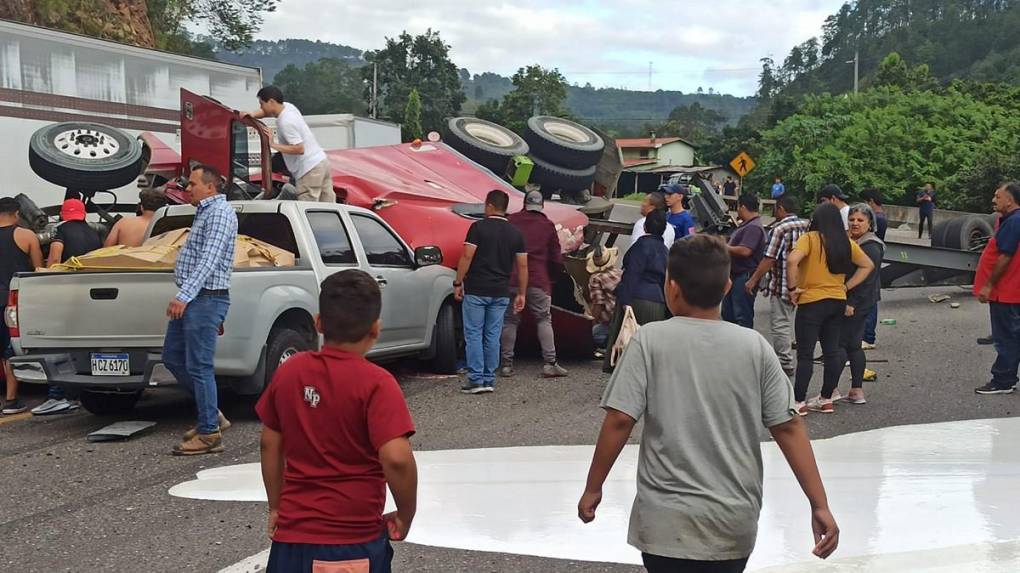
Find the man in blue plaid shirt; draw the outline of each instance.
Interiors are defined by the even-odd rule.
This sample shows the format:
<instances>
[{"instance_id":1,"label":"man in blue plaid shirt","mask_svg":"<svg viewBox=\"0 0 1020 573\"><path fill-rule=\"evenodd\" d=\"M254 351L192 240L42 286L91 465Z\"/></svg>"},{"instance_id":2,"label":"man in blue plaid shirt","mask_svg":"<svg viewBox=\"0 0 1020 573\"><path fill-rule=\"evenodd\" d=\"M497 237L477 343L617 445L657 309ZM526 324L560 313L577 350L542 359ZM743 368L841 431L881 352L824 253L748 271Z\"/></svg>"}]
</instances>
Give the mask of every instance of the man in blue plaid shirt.
<instances>
[{"instance_id":1,"label":"man in blue plaid shirt","mask_svg":"<svg viewBox=\"0 0 1020 573\"><path fill-rule=\"evenodd\" d=\"M223 451L221 431L231 425L217 409L217 390L214 372L214 358L219 329L226 317L229 306L229 291L238 225L235 211L220 192L222 177L216 169L209 166L196 166L191 171L187 189L191 204L197 207L191 231L178 256L175 267L175 280L179 290L167 308L168 324L163 351L163 362L177 380L194 398L197 408L197 426L185 434L183 442L172 451L176 455L195 455Z\"/></svg>"},{"instance_id":2,"label":"man in blue plaid shirt","mask_svg":"<svg viewBox=\"0 0 1020 573\"><path fill-rule=\"evenodd\" d=\"M786 260L800 237L808 231L811 222L799 217L800 203L792 194L786 193L777 200L775 208L776 220L765 249L764 257L746 284L747 293L752 293L763 277L767 278L761 292L770 299L771 317L771 333L774 350L778 357L785 373L791 377L794 372L794 357L792 352L793 326L796 307L789 298Z\"/></svg>"}]
</instances>

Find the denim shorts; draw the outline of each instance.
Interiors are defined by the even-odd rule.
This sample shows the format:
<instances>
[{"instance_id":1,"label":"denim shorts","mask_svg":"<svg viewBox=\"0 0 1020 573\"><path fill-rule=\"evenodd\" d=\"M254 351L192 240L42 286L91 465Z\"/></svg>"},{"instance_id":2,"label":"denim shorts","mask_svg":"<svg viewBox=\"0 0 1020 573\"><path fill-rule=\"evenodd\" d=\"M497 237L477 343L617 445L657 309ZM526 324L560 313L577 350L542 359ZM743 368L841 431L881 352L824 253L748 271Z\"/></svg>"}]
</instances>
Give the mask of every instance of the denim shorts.
<instances>
[{"instance_id":1,"label":"denim shorts","mask_svg":"<svg viewBox=\"0 0 1020 573\"><path fill-rule=\"evenodd\" d=\"M273 541L270 552L266 573L313 573L313 562L327 563L369 559L369 573L391 573L391 562L394 553L388 538L388 534L384 532L378 539L366 543L346 545L328 545L292 543Z\"/></svg>"}]
</instances>

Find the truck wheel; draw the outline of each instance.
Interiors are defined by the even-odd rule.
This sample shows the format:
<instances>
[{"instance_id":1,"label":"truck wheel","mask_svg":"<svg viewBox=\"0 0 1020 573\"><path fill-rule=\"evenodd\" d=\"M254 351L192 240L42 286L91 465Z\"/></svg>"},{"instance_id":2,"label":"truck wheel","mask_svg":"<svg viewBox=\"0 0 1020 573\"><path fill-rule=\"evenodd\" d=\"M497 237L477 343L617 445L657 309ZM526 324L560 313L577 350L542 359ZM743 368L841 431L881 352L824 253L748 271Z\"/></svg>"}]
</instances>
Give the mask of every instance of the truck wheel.
<instances>
[{"instance_id":1,"label":"truck wheel","mask_svg":"<svg viewBox=\"0 0 1020 573\"><path fill-rule=\"evenodd\" d=\"M455 317L453 305L447 303L442 306L438 314L432 340L433 349L432 370L438 374L456 374L457 348Z\"/></svg>"},{"instance_id":2,"label":"truck wheel","mask_svg":"<svg viewBox=\"0 0 1020 573\"><path fill-rule=\"evenodd\" d=\"M505 171L511 158L518 155L527 155L529 149L527 143L514 132L500 125L472 117L456 117L448 120L446 126L445 142L452 147L473 161L489 169L501 177Z\"/></svg>"},{"instance_id":3,"label":"truck wheel","mask_svg":"<svg viewBox=\"0 0 1020 573\"><path fill-rule=\"evenodd\" d=\"M119 129L99 123L81 122L65 122L42 127L31 136L29 147L29 160L32 170L43 179L58 186L79 190L107 190L122 187L135 181L144 168L143 148L140 142Z\"/></svg>"},{"instance_id":4,"label":"truck wheel","mask_svg":"<svg viewBox=\"0 0 1020 573\"><path fill-rule=\"evenodd\" d=\"M949 220L937 222L931 229L931 244L933 247L950 248L957 248L949 246L948 237L952 234L958 235L960 231L960 225L963 219L958 217Z\"/></svg>"},{"instance_id":5,"label":"truck wheel","mask_svg":"<svg viewBox=\"0 0 1020 573\"><path fill-rule=\"evenodd\" d=\"M961 217L959 231L948 235L946 239L949 248L953 248L968 251L980 249L983 245L986 239L993 234L993 227L988 222L983 215L971 215L969 216Z\"/></svg>"},{"instance_id":6,"label":"truck wheel","mask_svg":"<svg viewBox=\"0 0 1020 573\"><path fill-rule=\"evenodd\" d=\"M133 392L110 392L82 391L80 398L82 406L91 413L98 416L123 415L133 410L142 393L141 391Z\"/></svg>"},{"instance_id":7,"label":"truck wheel","mask_svg":"<svg viewBox=\"0 0 1020 573\"><path fill-rule=\"evenodd\" d=\"M314 349L314 344L306 332L286 326L280 326L271 330L267 343L266 360L266 375L264 388L268 386L277 368L286 361L298 353Z\"/></svg>"},{"instance_id":8,"label":"truck wheel","mask_svg":"<svg viewBox=\"0 0 1020 573\"><path fill-rule=\"evenodd\" d=\"M534 154L551 163L568 169L585 170L599 162L605 145L601 137L589 128L574 122L552 116L536 116L529 119L524 134L524 139Z\"/></svg>"},{"instance_id":9,"label":"truck wheel","mask_svg":"<svg viewBox=\"0 0 1020 573\"><path fill-rule=\"evenodd\" d=\"M596 168L594 165L582 170L569 169L552 164L538 157L532 155L528 157L535 163L529 181L541 185L543 195L548 199L554 191L561 190L570 192L588 189L594 180Z\"/></svg>"}]
</instances>

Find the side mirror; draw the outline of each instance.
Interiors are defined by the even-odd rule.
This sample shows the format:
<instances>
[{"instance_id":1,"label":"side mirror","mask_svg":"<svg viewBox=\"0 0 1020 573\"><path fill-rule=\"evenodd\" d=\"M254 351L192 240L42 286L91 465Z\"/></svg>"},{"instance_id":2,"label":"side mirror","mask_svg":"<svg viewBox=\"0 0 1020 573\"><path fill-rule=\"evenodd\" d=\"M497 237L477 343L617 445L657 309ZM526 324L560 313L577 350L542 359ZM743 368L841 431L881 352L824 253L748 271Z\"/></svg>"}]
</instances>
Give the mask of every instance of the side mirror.
<instances>
[{"instance_id":1,"label":"side mirror","mask_svg":"<svg viewBox=\"0 0 1020 573\"><path fill-rule=\"evenodd\" d=\"M414 250L416 265L420 267L439 265L443 263L443 255L441 249L436 246L422 246Z\"/></svg>"}]
</instances>

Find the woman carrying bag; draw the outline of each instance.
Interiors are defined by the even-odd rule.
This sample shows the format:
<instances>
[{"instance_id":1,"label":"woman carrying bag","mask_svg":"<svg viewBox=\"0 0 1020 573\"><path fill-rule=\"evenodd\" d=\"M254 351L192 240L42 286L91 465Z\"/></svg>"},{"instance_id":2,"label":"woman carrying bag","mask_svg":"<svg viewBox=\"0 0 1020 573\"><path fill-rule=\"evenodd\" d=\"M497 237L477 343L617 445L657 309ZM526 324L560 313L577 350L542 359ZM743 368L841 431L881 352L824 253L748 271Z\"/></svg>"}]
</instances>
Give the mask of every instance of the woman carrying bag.
<instances>
[{"instance_id":1,"label":"woman carrying bag","mask_svg":"<svg viewBox=\"0 0 1020 573\"><path fill-rule=\"evenodd\" d=\"M879 271L874 271L858 286L848 291L847 304L841 337L841 351L839 362L843 365L847 359L850 363L851 387L847 400L854 404L862 404L866 403L863 391L863 383L866 365L866 358L862 343L867 320L870 313L880 299L881 280ZM875 233L876 227L876 218L872 209L863 203L852 205L848 217L850 238L857 243L870 259L876 269L880 268L885 246Z\"/></svg>"},{"instance_id":2,"label":"woman carrying bag","mask_svg":"<svg viewBox=\"0 0 1020 573\"><path fill-rule=\"evenodd\" d=\"M813 214L809 231L798 240L788 259L788 277L791 301L798 305L795 321L795 336L797 344L797 363L794 388L797 412L803 416L811 410L831 414L834 410L832 396L844 366L840 359L840 336L846 311L847 292L862 283L874 268L874 264L857 244L848 238L838 206L825 203L818 206ZM821 342L824 365L823 385L820 396L806 404L806 396L813 370L813 353L817 342ZM845 277L852 274L848 282Z\"/></svg>"},{"instance_id":3,"label":"woman carrying bag","mask_svg":"<svg viewBox=\"0 0 1020 573\"><path fill-rule=\"evenodd\" d=\"M607 351L603 365L603 371L611 373L615 365L614 354L618 357L622 350L622 345L616 344L629 307L633 314L633 321L627 320L627 332L632 334L635 329L634 321L638 325L668 319L670 315L665 303L664 290L668 251L663 242L662 237L667 225L665 213L655 211L646 216L644 227L646 233L630 246L623 259L623 276L615 291L617 302L607 344Z\"/></svg>"}]
</instances>

